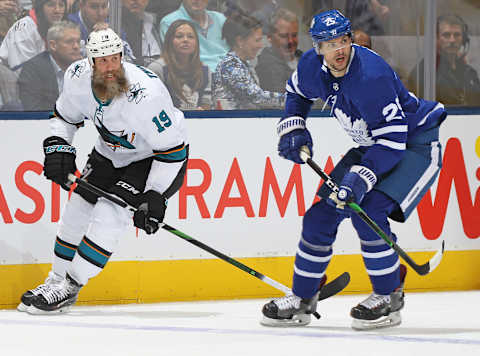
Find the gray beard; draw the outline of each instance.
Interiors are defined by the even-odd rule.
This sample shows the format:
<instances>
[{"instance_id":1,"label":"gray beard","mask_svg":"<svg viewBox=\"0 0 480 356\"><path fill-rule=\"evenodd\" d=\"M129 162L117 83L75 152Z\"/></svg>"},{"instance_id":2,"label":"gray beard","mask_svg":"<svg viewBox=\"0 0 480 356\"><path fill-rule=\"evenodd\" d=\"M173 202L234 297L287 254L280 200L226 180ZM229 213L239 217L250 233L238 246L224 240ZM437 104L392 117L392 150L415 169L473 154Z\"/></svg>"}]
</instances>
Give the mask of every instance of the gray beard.
<instances>
[{"instance_id":1,"label":"gray beard","mask_svg":"<svg viewBox=\"0 0 480 356\"><path fill-rule=\"evenodd\" d=\"M103 77L103 75L98 73L94 69L92 76L92 88L96 96L102 100L105 101L111 100L117 97L119 97L126 93L128 86L128 82L125 76L125 73L122 66L120 70L115 73L115 80L107 82Z\"/></svg>"}]
</instances>

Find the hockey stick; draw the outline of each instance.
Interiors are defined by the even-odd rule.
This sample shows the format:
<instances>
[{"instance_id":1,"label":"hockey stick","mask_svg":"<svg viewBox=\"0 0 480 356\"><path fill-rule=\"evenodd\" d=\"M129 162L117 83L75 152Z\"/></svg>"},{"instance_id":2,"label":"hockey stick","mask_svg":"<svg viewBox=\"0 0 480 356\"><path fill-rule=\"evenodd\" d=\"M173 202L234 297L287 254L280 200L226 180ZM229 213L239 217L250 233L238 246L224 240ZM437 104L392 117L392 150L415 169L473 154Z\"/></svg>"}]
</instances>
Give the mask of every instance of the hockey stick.
<instances>
[{"instance_id":1,"label":"hockey stick","mask_svg":"<svg viewBox=\"0 0 480 356\"><path fill-rule=\"evenodd\" d=\"M267 284L281 291L286 294L291 293L290 288L260 273L238 261L232 258L195 239L188 235L161 221L160 227L219 258L262 281ZM121 199L108 193L84 180L70 173L67 178L73 183L75 183L91 192L133 212L138 209L130 205ZM319 300L325 299L338 293L348 285L350 278L348 272L345 272L322 287L320 291ZM314 315L319 319L320 315L315 311ZM154 218L153 220L158 223Z\"/></svg>"},{"instance_id":2,"label":"hockey stick","mask_svg":"<svg viewBox=\"0 0 480 356\"><path fill-rule=\"evenodd\" d=\"M420 275L425 275L433 271L438 265L443 257L445 241L442 241L441 246L430 261L422 265L419 265L413 261L409 255L401 248L371 219L359 205L354 202L347 202L348 206L379 236L395 251L401 256L406 263ZM300 157L305 162L323 179L325 183L333 192L338 193L339 188L332 178L323 171L310 157L309 149L304 145L300 150Z\"/></svg>"}]
</instances>

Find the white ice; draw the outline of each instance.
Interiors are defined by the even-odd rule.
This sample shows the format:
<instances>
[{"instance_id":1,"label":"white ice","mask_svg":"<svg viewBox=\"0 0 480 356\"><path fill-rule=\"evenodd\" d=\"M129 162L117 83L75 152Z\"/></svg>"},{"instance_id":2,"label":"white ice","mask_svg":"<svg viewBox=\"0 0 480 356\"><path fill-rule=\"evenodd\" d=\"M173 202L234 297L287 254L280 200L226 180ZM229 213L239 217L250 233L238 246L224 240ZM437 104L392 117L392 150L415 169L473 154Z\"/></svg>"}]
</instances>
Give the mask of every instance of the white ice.
<instances>
[{"instance_id":1,"label":"white ice","mask_svg":"<svg viewBox=\"0 0 480 356\"><path fill-rule=\"evenodd\" d=\"M397 327L366 332L353 331L350 326L349 310L366 296L360 295L338 296L319 302L318 310L322 316L321 320L314 319L309 326L292 328L270 328L259 325L261 306L269 300L249 300L190 302L111 306L78 306L73 308L70 314L51 316L33 316L13 310L0 310L0 356L76 355L89 356L124 355L221 356L242 355L274 356L285 355L292 356L313 355L326 356L361 355L404 356L410 355L461 356L480 355L480 290L471 292L411 293L406 294L406 305L402 313L403 323Z\"/></svg>"}]
</instances>

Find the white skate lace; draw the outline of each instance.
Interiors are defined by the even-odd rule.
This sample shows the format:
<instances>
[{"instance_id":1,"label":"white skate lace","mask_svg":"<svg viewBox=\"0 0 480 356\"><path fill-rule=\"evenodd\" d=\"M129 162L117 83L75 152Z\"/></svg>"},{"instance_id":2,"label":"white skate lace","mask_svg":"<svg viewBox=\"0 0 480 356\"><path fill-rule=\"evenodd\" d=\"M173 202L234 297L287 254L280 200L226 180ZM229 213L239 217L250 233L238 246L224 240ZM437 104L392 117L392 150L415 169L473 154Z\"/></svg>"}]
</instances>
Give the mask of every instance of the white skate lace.
<instances>
[{"instance_id":1,"label":"white skate lace","mask_svg":"<svg viewBox=\"0 0 480 356\"><path fill-rule=\"evenodd\" d=\"M280 310L284 310L292 308L299 309L301 300L301 298L293 294L289 295L287 295L283 297L274 299L273 302L277 305Z\"/></svg>"},{"instance_id":2,"label":"white skate lace","mask_svg":"<svg viewBox=\"0 0 480 356\"><path fill-rule=\"evenodd\" d=\"M381 295L374 293L373 292L370 296L360 303L360 305L362 305L369 309L373 309L379 306L380 305L390 303L390 296L388 295Z\"/></svg>"},{"instance_id":3,"label":"white skate lace","mask_svg":"<svg viewBox=\"0 0 480 356\"><path fill-rule=\"evenodd\" d=\"M52 304L56 302L60 301L68 297L69 293L68 282L65 281L65 283L55 285L51 285L48 289L42 292L42 296L45 298L48 303L48 304Z\"/></svg>"},{"instance_id":4,"label":"white skate lace","mask_svg":"<svg viewBox=\"0 0 480 356\"><path fill-rule=\"evenodd\" d=\"M29 291L35 295L37 295L41 294L45 291L46 292L53 284L57 284L61 283L63 279L59 276L52 273L54 272L50 272L48 277L46 279L44 284L42 284L35 288Z\"/></svg>"},{"instance_id":5,"label":"white skate lace","mask_svg":"<svg viewBox=\"0 0 480 356\"><path fill-rule=\"evenodd\" d=\"M35 288L30 290L30 292L34 294L34 295L38 295L43 293L43 292L48 290L50 287L50 285L46 283L44 284L42 284Z\"/></svg>"}]
</instances>

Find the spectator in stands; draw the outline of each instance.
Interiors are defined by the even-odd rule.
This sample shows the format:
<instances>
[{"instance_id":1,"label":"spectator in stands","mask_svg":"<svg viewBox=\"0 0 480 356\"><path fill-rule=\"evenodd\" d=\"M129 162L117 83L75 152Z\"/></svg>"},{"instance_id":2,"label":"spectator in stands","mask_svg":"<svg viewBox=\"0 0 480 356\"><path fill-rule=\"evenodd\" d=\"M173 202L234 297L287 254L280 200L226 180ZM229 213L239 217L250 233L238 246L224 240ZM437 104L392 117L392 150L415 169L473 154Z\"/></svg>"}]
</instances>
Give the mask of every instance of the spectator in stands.
<instances>
[{"instance_id":1,"label":"spectator in stands","mask_svg":"<svg viewBox=\"0 0 480 356\"><path fill-rule=\"evenodd\" d=\"M360 29L371 35L385 35L387 22L390 18L391 12L390 7L385 4L387 0L346 0L342 1L336 0L310 0L313 13L314 14L335 8L339 9L347 18L350 18L353 28Z\"/></svg>"},{"instance_id":2,"label":"spectator in stands","mask_svg":"<svg viewBox=\"0 0 480 356\"><path fill-rule=\"evenodd\" d=\"M73 22L78 24L80 28L81 34L81 40L86 43L89 33L93 30L93 26L98 23L106 23L109 13L109 0L79 0L78 5L79 11L68 15L68 19Z\"/></svg>"},{"instance_id":3,"label":"spectator in stands","mask_svg":"<svg viewBox=\"0 0 480 356\"><path fill-rule=\"evenodd\" d=\"M64 75L66 70L70 64L77 60L81 59L80 46L80 41L81 35L78 25L69 21L62 21L54 24L48 31L47 36L48 50L39 54L26 62L22 67L18 80L20 99L23 105L24 110L29 111L35 111L50 110L54 106L59 94L62 90Z\"/></svg>"},{"instance_id":4,"label":"spectator in stands","mask_svg":"<svg viewBox=\"0 0 480 356\"><path fill-rule=\"evenodd\" d=\"M250 16L256 19L262 23L263 32L268 33L268 31L270 20L273 14L278 10L279 6L275 0L226 0L224 4L225 9L224 12L227 17L234 16L238 14Z\"/></svg>"},{"instance_id":5,"label":"spectator in stands","mask_svg":"<svg viewBox=\"0 0 480 356\"><path fill-rule=\"evenodd\" d=\"M461 17L457 15L450 14L440 16L437 20L437 53L436 86L436 100L441 102L446 105L466 105L475 106L480 104L480 82L477 71L465 62L469 46L469 40L468 27ZM424 75L424 60L422 59L417 67L410 74L408 84L409 88L417 93L418 96L423 97ZM418 86L415 85L418 79Z\"/></svg>"},{"instance_id":6,"label":"spectator in stands","mask_svg":"<svg viewBox=\"0 0 480 356\"><path fill-rule=\"evenodd\" d=\"M160 57L161 49L161 41L159 32L156 26L156 15L145 11L150 0L122 0L123 5L122 12L122 37L125 35L123 39L129 43L135 58L134 63L139 65L146 66Z\"/></svg>"},{"instance_id":7,"label":"spectator in stands","mask_svg":"<svg viewBox=\"0 0 480 356\"><path fill-rule=\"evenodd\" d=\"M222 28L226 19L224 15L218 12L206 10L208 4L208 0L183 0L179 9L165 16L160 23L160 33L163 41L169 26L176 20L180 19L184 19L192 22L199 36L200 52L200 58L202 62L209 67L211 71L215 71L217 65L229 50L228 45L222 37Z\"/></svg>"},{"instance_id":8,"label":"spectator in stands","mask_svg":"<svg viewBox=\"0 0 480 356\"><path fill-rule=\"evenodd\" d=\"M146 10L155 14L158 22L165 16L170 13L178 9L181 4L182 0L164 0L158 1L153 0L155 1L150 1L146 9Z\"/></svg>"},{"instance_id":9,"label":"spectator in stands","mask_svg":"<svg viewBox=\"0 0 480 356\"><path fill-rule=\"evenodd\" d=\"M21 103L19 99L18 90L17 79L17 75L6 66L0 63L0 110L7 111L11 111L22 110Z\"/></svg>"},{"instance_id":10,"label":"spectator in stands","mask_svg":"<svg viewBox=\"0 0 480 356\"><path fill-rule=\"evenodd\" d=\"M208 67L200 61L199 50L199 40L198 35L193 24L186 20L176 20L170 26L165 36L165 41L163 47L162 57L151 64L149 68L159 76L168 88L175 107L184 110L207 110L212 108L211 85L211 73Z\"/></svg>"},{"instance_id":11,"label":"spectator in stands","mask_svg":"<svg viewBox=\"0 0 480 356\"><path fill-rule=\"evenodd\" d=\"M362 30L361 30L358 29L353 31L354 37L354 43L361 46L365 47L369 49L372 49L372 44L370 36L365 32Z\"/></svg>"},{"instance_id":12,"label":"spectator in stands","mask_svg":"<svg viewBox=\"0 0 480 356\"><path fill-rule=\"evenodd\" d=\"M19 0L20 5L22 9L31 10L32 8L32 0ZM72 9L74 6L78 1L79 0L66 0L67 9L67 13L69 13L70 9Z\"/></svg>"},{"instance_id":13,"label":"spectator in stands","mask_svg":"<svg viewBox=\"0 0 480 356\"><path fill-rule=\"evenodd\" d=\"M285 93L267 91L262 89L259 85L255 72L250 66L248 61L254 59L258 53L263 47L263 41L262 24L254 18L241 15L236 15L228 18L223 27L222 33L228 44L232 49L219 63L213 77L213 91L217 109L252 109L264 107L280 107L284 105Z\"/></svg>"},{"instance_id":14,"label":"spectator in stands","mask_svg":"<svg viewBox=\"0 0 480 356\"><path fill-rule=\"evenodd\" d=\"M17 21L17 17L20 12L20 7L17 0L0 0L0 45L8 31L13 24Z\"/></svg>"},{"instance_id":15,"label":"spectator in stands","mask_svg":"<svg viewBox=\"0 0 480 356\"><path fill-rule=\"evenodd\" d=\"M299 28L297 16L292 12L284 8L279 8L274 14L269 23L267 36L272 46L264 49L258 57L258 63L256 67L256 72L258 76L260 86L265 90L277 92L284 92L286 84L292 73L296 69L298 61L302 54L302 51L298 50L298 28Z\"/></svg>"},{"instance_id":16,"label":"spectator in stands","mask_svg":"<svg viewBox=\"0 0 480 356\"><path fill-rule=\"evenodd\" d=\"M52 25L52 24L65 18L66 6L66 0L34 0L34 5L33 9L29 11L29 15L18 20L8 31L0 47L0 59L9 66L12 70L17 71L25 61L46 50L45 44L47 31Z\"/></svg>"}]
</instances>

